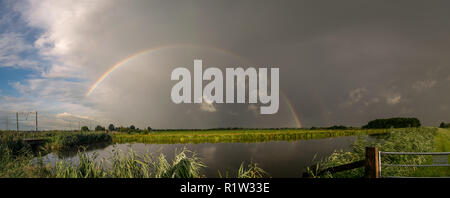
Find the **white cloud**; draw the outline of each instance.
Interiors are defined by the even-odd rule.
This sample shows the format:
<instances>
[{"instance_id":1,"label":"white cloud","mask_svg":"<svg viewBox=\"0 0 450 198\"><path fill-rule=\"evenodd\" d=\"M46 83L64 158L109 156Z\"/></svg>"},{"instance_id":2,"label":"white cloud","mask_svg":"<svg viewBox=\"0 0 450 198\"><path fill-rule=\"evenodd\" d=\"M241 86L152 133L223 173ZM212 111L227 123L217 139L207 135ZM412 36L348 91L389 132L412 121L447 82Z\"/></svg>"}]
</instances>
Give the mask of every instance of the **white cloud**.
<instances>
[{"instance_id":1,"label":"white cloud","mask_svg":"<svg viewBox=\"0 0 450 198\"><path fill-rule=\"evenodd\" d=\"M352 104L359 102L363 97L364 95L367 91L365 88L356 88L358 89L351 90L349 93L349 103Z\"/></svg>"},{"instance_id":2,"label":"white cloud","mask_svg":"<svg viewBox=\"0 0 450 198\"><path fill-rule=\"evenodd\" d=\"M25 42L23 36L17 33L4 33L0 35L0 67L10 67L25 68L38 69L38 64L36 61L20 57L21 53L27 52L33 49L33 47Z\"/></svg>"},{"instance_id":3,"label":"white cloud","mask_svg":"<svg viewBox=\"0 0 450 198\"><path fill-rule=\"evenodd\" d=\"M418 81L414 83L413 82L412 88L415 89L415 90L420 92L427 89L432 88L436 85L437 81L432 79L428 79L426 80Z\"/></svg>"},{"instance_id":4,"label":"white cloud","mask_svg":"<svg viewBox=\"0 0 450 198\"><path fill-rule=\"evenodd\" d=\"M56 114L56 118L57 117L72 118L83 119L89 120L90 118L86 116L77 115L65 112L63 113Z\"/></svg>"},{"instance_id":5,"label":"white cloud","mask_svg":"<svg viewBox=\"0 0 450 198\"><path fill-rule=\"evenodd\" d=\"M363 88L358 88L351 90L348 92L348 96L346 100L343 104L340 105L343 107L348 107L358 103L363 100L364 97L368 94L368 90L367 89L362 87Z\"/></svg>"},{"instance_id":6,"label":"white cloud","mask_svg":"<svg viewBox=\"0 0 450 198\"><path fill-rule=\"evenodd\" d=\"M399 103L400 103L402 97L400 93L388 93L390 94L386 94L386 103L390 105L395 105Z\"/></svg>"},{"instance_id":7,"label":"white cloud","mask_svg":"<svg viewBox=\"0 0 450 198\"><path fill-rule=\"evenodd\" d=\"M259 116L260 114L260 108L255 104L249 104L247 109L249 110L247 111L251 111L255 116Z\"/></svg>"},{"instance_id":8,"label":"white cloud","mask_svg":"<svg viewBox=\"0 0 450 198\"><path fill-rule=\"evenodd\" d=\"M201 104L200 108L202 111L209 112L216 112L217 110L214 105L213 101L204 96L203 98L203 102Z\"/></svg>"},{"instance_id":9,"label":"white cloud","mask_svg":"<svg viewBox=\"0 0 450 198\"><path fill-rule=\"evenodd\" d=\"M38 78L34 79L29 79L22 82L16 82L11 85L20 92L23 96L28 97L32 97L42 99L49 99L53 101L64 101L73 102L77 100L80 101L83 97L84 89L84 85L83 83L64 80L58 79L53 79Z\"/></svg>"}]
</instances>

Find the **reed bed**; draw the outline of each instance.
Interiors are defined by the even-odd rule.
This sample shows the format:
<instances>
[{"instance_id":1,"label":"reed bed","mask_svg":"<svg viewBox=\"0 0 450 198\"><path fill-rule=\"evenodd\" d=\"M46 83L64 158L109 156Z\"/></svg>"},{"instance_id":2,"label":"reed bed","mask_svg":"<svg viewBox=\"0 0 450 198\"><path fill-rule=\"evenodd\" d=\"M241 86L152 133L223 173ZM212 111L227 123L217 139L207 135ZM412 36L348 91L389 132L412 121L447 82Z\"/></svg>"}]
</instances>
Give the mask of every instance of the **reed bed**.
<instances>
[{"instance_id":1,"label":"reed bed","mask_svg":"<svg viewBox=\"0 0 450 198\"><path fill-rule=\"evenodd\" d=\"M295 130L224 130L202 131L175 131L155 132L147 134L137 134L115 133L112 138L114 143L123 143L138 142L142 143L165 144L190 143L245 143L256 142L279 141L289 141L328 138L343 136L365 135L374 134L380 134L387 133L388 129L371 129L363 130L359 129L337 130L311 130L301 129Z\"/></svg>"}]
</instances>

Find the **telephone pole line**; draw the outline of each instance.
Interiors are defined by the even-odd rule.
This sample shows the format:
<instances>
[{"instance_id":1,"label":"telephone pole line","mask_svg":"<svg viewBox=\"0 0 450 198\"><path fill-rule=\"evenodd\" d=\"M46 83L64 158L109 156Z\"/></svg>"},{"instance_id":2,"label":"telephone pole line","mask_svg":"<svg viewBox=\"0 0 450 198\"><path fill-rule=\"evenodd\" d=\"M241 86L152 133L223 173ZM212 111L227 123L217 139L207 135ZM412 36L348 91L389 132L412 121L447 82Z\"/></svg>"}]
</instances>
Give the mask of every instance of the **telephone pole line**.
<instances>
[{"instance_id":1,"label":"telephone pole line","mask_svg":"<svg viewBox=\"0 0 450 198\"><path fill-rule=\"evenodd\" d=\"M19 132L19 119L18 112L16 112L16 123L17 127L16 125L17 129L17 132Z\"/></svg>"},{"instance_id":2,"label":"telephone pole line","mask_svg":"<svg viewBox=\"0 0 450 198\"><path fill-rule=\"evenodd\" d=\"M9 131L8 122L9 122L8 117L8 115L6 115L6 131Z\"/></svg>"},{"instance_id":3,"label":"telephone pole line","mask_svg":"<svg viewBox=\"0 0 450 198\"><path fill-rule=\"evenodd\" d=\"M36 133L38 130L38 113L36 110L35 114L36 112L35 117L35 121L36 129Z\"/></svg>"}]
</instances>

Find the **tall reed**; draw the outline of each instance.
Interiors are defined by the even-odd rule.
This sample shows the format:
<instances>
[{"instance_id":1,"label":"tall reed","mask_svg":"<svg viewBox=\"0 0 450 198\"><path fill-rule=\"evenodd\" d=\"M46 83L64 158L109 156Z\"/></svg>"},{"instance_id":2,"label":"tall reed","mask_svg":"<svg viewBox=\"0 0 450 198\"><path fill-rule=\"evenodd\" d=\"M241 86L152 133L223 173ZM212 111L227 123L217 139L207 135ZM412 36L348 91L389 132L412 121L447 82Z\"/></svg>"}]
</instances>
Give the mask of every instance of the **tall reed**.
<instances>
[{"instance_id":1,"label":"tall reed","mask_svg":"<svg viewBox=\"0 0 450 198\"><path fill-rule=\"evenodd\" d=\"M352 177L364 177L364 168L359 168L332 174L327 173L321 176L317 176L317 173L326 168L342 165L365 159L365 147L370 146L374 146L378 147L380 151L403 152L428 152L433 151L434 137L438 131L434 128L407 128L405 129L393 129L382 139L375 141L369 141L368 136L360 136L354 143L351 151L340 150L336 151L328 157L319 161L315 166L307 167L307 172L314 177L341 178ZM427 161L427 157L418 155L387 155L382 157L382 163L393 164L422 164ZM386 176L410 176L418 169L415 167L384 167L381 173Z\"/></svg>"},{"instance_id":2,"label":"tall reed","mask_svg":"<svg viewBox=\"0 0 450 198\"><path fill-rule=\"evenodd\" d=\"M103 159L99 162L97 154L89 155L84 151L79 151L78 155L79 159L78 165L61 160L57 162L51 173L53 177L68 178L100 178L104 177L113 178L195 178L202 177L201 170L205 166L196 155L196 154L186 149L183 149L179 152L175 152L175 157L171 164L166 160L165 156L161 154L158 158L153 159L151 155L147 153L142 154L138 154L131 150L131 151L124 153L118 149L114 149L110 159Z\"/></svg>"}]
</instances>

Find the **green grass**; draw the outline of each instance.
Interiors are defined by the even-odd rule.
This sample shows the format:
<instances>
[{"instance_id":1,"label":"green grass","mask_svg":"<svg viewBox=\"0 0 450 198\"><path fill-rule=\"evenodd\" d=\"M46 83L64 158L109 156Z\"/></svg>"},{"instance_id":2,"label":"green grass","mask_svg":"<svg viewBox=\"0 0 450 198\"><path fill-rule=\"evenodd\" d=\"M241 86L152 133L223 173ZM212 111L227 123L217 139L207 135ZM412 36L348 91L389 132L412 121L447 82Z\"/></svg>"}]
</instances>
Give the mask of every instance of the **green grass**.
<instances>
[{"instance_id":1,"label":"green grass","mask_svg":"<svg viewBox=\"0 0 450 198\"><path fill-rule=\"evenodd\" d=\"M359 129L339 130L317 130L295 129L271 130L219 130L197 131L174 131L154 132L147 134L138 134L114 133L112 138L114 143L123 143L138 142L142 143L165 144L188 143L217 143L221 142L236 143L258 142L275 141L289 141L326 138L344 136L362 135L387 133L387 129L379 129L363 130Z\"/></svg>"},{"instance_id":2,"label":"green grass","mask_svg":"<svg viewBox=\"0 0 450 198\"><path fill-rule=\"evenodd\" d=\"M319 129L312 130L306 129L237 129L235 130L193 130L171 131L163 131L151 132L146 134L134 133L126 133L114 132L110 133L98 132L71 132L63 131L29 132L16 132L12 131L6 132L0 132L0 137L12 137L15 139L39 139L48 141L46 148L50 150L60 150L70 148L77 150L79 146L84 146L99 142L126 143L134 142L160 144L193 143L213 143L226 142L231 143L238 142L242 143L251 142L282 141L289 141L315 139L345 136L376 134L386 133L388 129L366 129L368 130L358 129L335 130Z\"/></svg>"},{"instance_id":3,"label":"green grass","mask_svg":"<svg viewBox=\"0 0 450 198\"><path fill-rule=\"evenodd\" d=\"M23 140L43 140L44 144L38 146L40 147L39 152L63 151L77 151L81 147L83 147L99 143L112 143L112 137L110 134L102 132L78 132L56 131L34 132L26 132L4 131L0 133L0 138L8 138L12 140L22 141Z\"/></svg>"},{"instance_id":4,"label":"green grass","mask_svg":"<svg viewBox=\"0 0 450 198\"><path fill-rule=\"evenodd\" d=\"M58 161L55 166L41 163L35 164L29 163L33 157L29 153L30 148L20 139L47 139L46 150L78 149L80 146L91 145L98 142L119 143L137 142L161 144L176 143L256 142L273 141L293 141L301 139L312 139L359 135L351 152L337 151L327 158L322 160L316 167L309 167L312 173L325 168L349 163L364 159L364 147L369 146L376 146L383 151L405 151L414 152L449 151L450 143L450 130L431 128L408 128L406 129L380 129L362 130L358 129L340 130L306 130L302 129L268 130L217 130L195 131L164 131L145 134L112 133L94 132L38 132L28 133L0 132L1 143L0 148L0 177L50 177L73 178L100 178L104 177L119 178L175 178L179 177L188 178L204 177L202 170L205 166L195 154L186 150L177 153L173 161L168 162L163 154L156 157L146 154L137 154L133 152L122 153L118 150L114 150L112 158L98 161L95 155L87 155L85 151L79 152L78 156L80 160L78 164L73 164L63 161ZM449 173L449 168L435 169L399 168L385 167L382 171L383 175L406 176L430 176L437 175L441 176ZM243 178L253 178L266 177L270 176L255 163L251 163L246 167L243 163L234 177ZM385 156L382 163L403 164L420 164L429 163L429 159L423 156ZM364 169L360 168L335 174L328 174L323 177L363 177ZM367 134L381 134L382 138L374 142L367 138ZM229 177L228 172L223 175L219 171L219 177Z\"/></svg>"},{"instance_id":5,"label":"green grass","mask_svg":"<svg viewBox=\"0 0 450 198\"><path fill-rule=\"evenodd\" d=\"M96 154L89 155L84 151L78 152L79 164L72 164L65 161L58 161L55 166L47 169L47 177L66 178L204 178L202 171L206 166L195 153L185 149L179 151L175 151L175 157L170 163L162 153L157 157L153 157L150 153L138 154L131 150L125 154L120 150L114 148L111 158L98 162ZM268 177L269 175L255 163L251 162L245 169L243 162L237 172L236 178L259 178ZM226 177L229 176L227 172Z\"/></svg>"},{"instance_id":6,"label":"green grass","mask_svg":"<svg viewBox=\"0 0 450 198\"><path fill-rule=\"evenodd\" d=\"M79 160L76 164L63 160L59 160L53 165L44 163L43 159L40 155L36 158L31 151L31 147L23 141L10 136L3 136L0 140L0 178L102 178L201 178L206 176L202 173L205 165L195 152L184 149L175 152L175 157L170 163L162 153L155 157L147 152L139 155L132 150L124 152L115 147L110 158L106 159L98 159L97 153L89 154L84 150L79 150L77 155ZM256 163L251 163L246 169L243 163L238 171L237 178L258 178L267 176L264 170L258 167ZM72 137L70 137L70 144L72 144ZM65 138L61 141L66 141Z\"/></svg>"},{"instance_id":7,"label":"green grass","mask_svg":"<svg viewBox=\"0 0 450 198\"><path fill-rule=\"evenodd\" d=\"M370 146L374 146L378 147L380 151L407 152L429 152L433 151L435 143L435 137L438 133L436 128L407 128L405 129L391 129L388 135L377 141L370 141L365 137L358 137L353 146L352 151L346 151L340 150L335 152L330 156L318 162L317 166L309 167L307 171L315 177L336 178L353 178L364 177L364 168L359 168L347 171L340 172L332 174L328 173L321 176L317 176L317 172L327 168L342 165L365 159L365 147ZM386 155L382 157L382 163L391 164L423 164L427 162L427 158L424 156L406 155ZM382 176L413 176L418 169L415 167L382 167Z\"/></svg>"},{"instance_id":8,"label":"green grass","mask_svg":"<svg viewBox=\"0 0 450 198\"><path fill-rule=\"evenodd\" d=\"M439 128L435 137L434 138L433 152L450 152L450 129L445 129ZM450 177L450 167L419 167L416 172L414 172L413 176L418 177ZM432 164L432 158L428 158L426 163L428 164ZM450 158L450 156L447 156L447 163L449 162Z\"/></svg>"},{"instance_id":9,"label":"green grass","mask_svg":"<svg viewBox=\"0 0 450 198\"><path fill-rule=\"evenodd\" d=\"M48 148L51 150L76 150L80 148L82 146L86 146L98 143L109 143L113 140L112 139L111 135L104 133L77 133L73 134L63 134L52 137L46 146Z\"/></svg>"},{"instance_id":10,"label":"green grass","mask_svg":"<svg viewBox=\"0 0 450 198\"><path fill-rule=\"evenodd\" d=\"M34 167L32 166L31 161L33 157L30 146L21 140L15 140L11 137L2 137L0 140L0 178L11 178L30 177L34 177L35 175L39 175L39 171Z\"/></svg>"}]
</instances>

